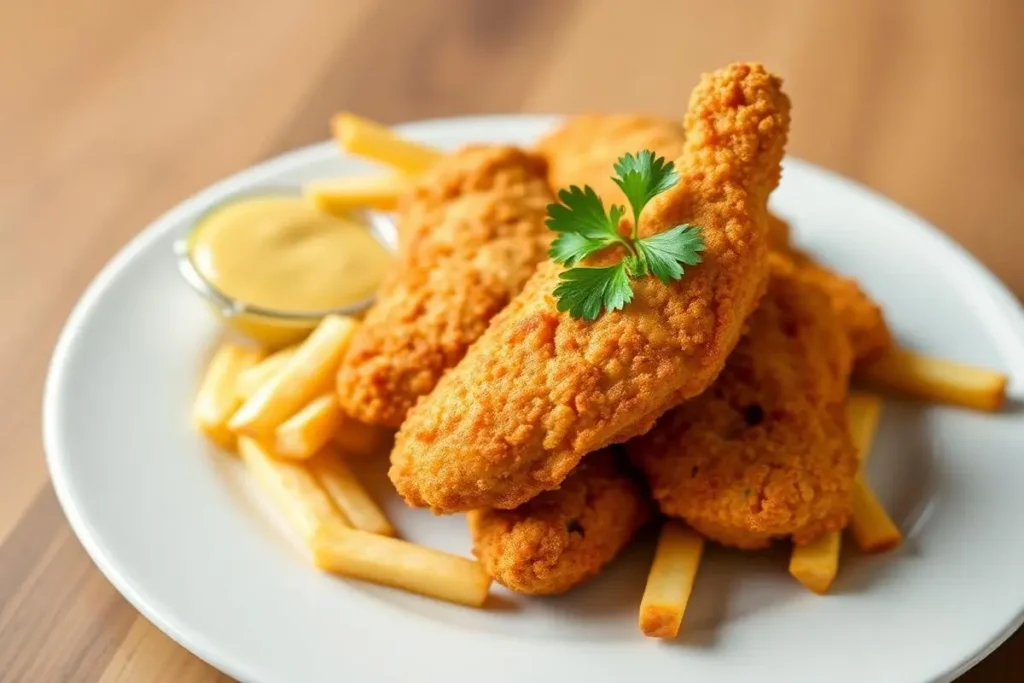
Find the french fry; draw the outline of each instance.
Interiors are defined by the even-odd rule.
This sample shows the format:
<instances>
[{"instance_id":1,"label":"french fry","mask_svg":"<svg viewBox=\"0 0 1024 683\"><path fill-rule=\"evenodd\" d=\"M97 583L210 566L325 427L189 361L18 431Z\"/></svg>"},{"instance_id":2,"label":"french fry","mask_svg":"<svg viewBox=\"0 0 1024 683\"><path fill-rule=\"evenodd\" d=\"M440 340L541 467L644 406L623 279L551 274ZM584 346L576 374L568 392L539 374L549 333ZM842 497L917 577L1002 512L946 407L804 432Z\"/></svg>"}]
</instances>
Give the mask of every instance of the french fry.
<instances>
[{"instance_id":1,"label":"french fry","mask_svg":"<svg viewBox=\"0 0 1024 683\"><path fill-rule=\"evenodd\" d=\"M367 532L387 536L395 536L395 531L387 518L341 457L331 449L325 449L309 462L308 468L333 501L336 506L345 516L352 527Z\"/></svg>"},{"instance_id":2,"label":"french fry","mask_svg":"<svg viewBox=\"0 0 1024 683\"><path fill-rule=\"evenodd\" d=\"M871 444L879 422L882 404L881 398L875 395L861 392L851 392L847 399L847 418L852 442L856 450L859 461L863 464L870 452Z\"/></svg>"},{"instance_id":3,"label":"french fry","mask_svg":"<svg viewBox=\"0 0 1024 683\"><path fill-rule=\"evenodd\" d=\"M221 346L215 353L208 366L193 407L193 421L196 428L219 445L229 450L234 448L235 436L228 428L228 422L241 403L235 392L237 378L260 360L262 352L228 343Z\"/></svg>"},{"instance_id":4,"label":"french fry","mask_svg":"<svg viewBox=\"0 0 1024 683\"><path fill-rule=\"evenodd\" d=\"M1007 378L1005 374L979 367L938 358L921 355L904 349L893 349L881 358L859 366L856 371L857 378L880 388L891 390L921 399L993 412L1000 410L1005 400Z\"/></svg>"},{"instance_id":5,"label":"french fry","mask_svg":"<svg viewBox=\"0 0 1024 683\"><path fill-rule=\"evenodd\" d=\"M352 529L340 529L316 538L311 546L315 565L323 570L402 589L434 598L476 607L482 606L487 597L491 580L478 562L397 539Z\"/></svg>"},{"instance_id":6,"label":"french fry","mask_svg":"<svg viewBox=\"0 0 1024 683\"><path fill-rule=\"evenodd\" d=\"M239 372L237 377L235 390L240 403L246 400L283 368L286 361L294 354L297 347L291 346L280 350L268 356L258 363Z\"/></svg>"},{"instance_id":7,"label":"french fry","mask_svg":"<svg viewBox=\"0 0 1024 683\"><path fill-rule=\"evenodd\" d=\"M848 397L847 412L850 434L860 462L853 489L850 528L855 541L860 549L869 552L878 552L897 546L901 539L899 532L877 500L863 476L863 470L879 420L881 408L881 399L873 394L853 393ZM839 531L827 534L808 545L794 547L790 562L790 573L809 589L820 594L826 593L837 573L841 546L841 535Z\"/></svg>"},{"instance_id":8,"label":"french fry","mask_svg":"<svg viewBox=\"0 0 1024 683\"><path fill-rule=\"evenodd\" d=\"M347 521L334 505L326 491L319 485L314 477L302 464L276 459L265 448L252 438L241 436L238 440L239 453L244 464L259 484L272 498L286 517L299 538L309 546L315 539L339 529L348 527Z\"/></svg>"},{"instance_id":9,"label":"french fry","mask_svg":"<svg viewBox=\"0 0 1024 683\"><path fill-rule=\"evenodd\" d=\"M260 438L269 438L278 426L314 398L331 390L342 357L358 324L354 319L340 316L327 316L284 364L280 371L273 376L240 407L227 424L235 433Z\"/></svg>"},{"instance_id":10,"label":"french fry","mask_svg":"<svg viewBox=\"0 0 1024 683\"><path fill-rule=\"evenodd\" d=\"M661 528L656 550L639 610L639 627L645 636L657 638L674 638L678 634L699 566L703 548L703 538L679 522L666 521Z\"/></svg>"},{"instance_id":11,"label":"french fry","mask_svg":"<svg viewBox=\"0 0 1024 683\"><path fill-rule=\"evenodd\" d=\"M305 459L314 455L330 441L343 421L342 413L334 392L316 398L278 426L274 432L273 453L280 458Z\"/></svg>"},{"instance_id":12,"label":"french fry","mask_svg":"<svg viewBox=\"0 0 1024 683\"><path fill-rule=\"evenodd\" d=\"M349 153L386 164L401 172L413 175L423 172L433 165L441 155L438 151L407 141L396 135L388 127L346 112L335 115L331 121L333 134L340 147Z\"/></svg>"},{"instance_id":13,"label":"french fry","mask_svg":"<svg viewBox=\"0 0 1024 683\"><path fill-rule=\"evenodd\" d=\"M344 215L356 208L369 207L385 211L390 211L396 209L398 198L410 182L406 176L396 173L366 177L362 176L345 177L329 180L321 180L310 182L304 186L303 193L307 200L323 212Z\"/></svg>"},{"instance_id":14,"label":"french fry","mask_svg":"<svg viewBox=\"0 0 1024 683\"><path fill-rule=\"evenodd\" d=\"M882 403L878 397L866 394L851 394L847 405L849 425L860 463L853 490L850 530L856 544L861 551L871 553L883 552L898 546L903 539L900 532L878 500L865 479L864 472L874 434L877 428Z\"/></svg>"},{"instance_id":15,"label":"french fry","mask_svg":"<svg viewBox=\"0 0 1024 683\"><path fill-rule=\"evenodd\" d=\"M893 549L903 541L901 533L862 477L858 475L854 485L852 504L852 516L850 524L850 530L856 544L861 551L869 553L879 553Z\"/></svg>"},{"instance_id":16,"label":"french fry","mask_svg":"<svg viewBox=\"0 0 1024 683\"><path fill-rule=\"evenodd\" d=\"M812 591L821 594L826 593L837 575L841 544L841 532L835 530L806 545L793 547L789 569L791 575ZM848 428L860 462L859 469L854 481L853 508L850 524L856 541L861 545L853 528L857 526L859 514L862 522L866 521L863 506L858 513L858 496L870 491L861 474L880 417L881 399L874 395L854 392L847 399ZM888 519L879 505L876 510L872 509L872 519L876 519L879 511ZM870 499L878 502L871 493Z\"/></svg>"},{"instance_id":17,"label":"french fry","mask_svg":"<svg viewBox=\"0 0 1024 683\"><path fill-rule=\"evenodd\" d=\"M841 531L832 531L806 545L795 545L792 552L789 565L789 573L807 588L819 594L823 594L827 592L837 574L841 542Z\"/></svg>"}]
</instances>

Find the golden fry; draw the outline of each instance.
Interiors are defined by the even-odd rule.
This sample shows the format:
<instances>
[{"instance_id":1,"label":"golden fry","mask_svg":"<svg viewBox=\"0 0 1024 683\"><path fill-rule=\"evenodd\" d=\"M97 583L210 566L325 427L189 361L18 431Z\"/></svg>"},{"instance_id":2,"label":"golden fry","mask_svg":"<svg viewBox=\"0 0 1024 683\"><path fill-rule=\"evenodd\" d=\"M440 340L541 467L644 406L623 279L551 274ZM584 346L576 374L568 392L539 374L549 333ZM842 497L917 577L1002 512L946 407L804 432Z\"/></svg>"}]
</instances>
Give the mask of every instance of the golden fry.
<instances>
[{"instance_id":1,"label":"golden fry","mask_svg":"<svg viewBox=\"0 0 1024 683\"><path fill-rule=\"evenodd\" d=\"M944 403L993 412L1000 410L1005 400L1007 375L991 370L938 358L924 356L902 349L894 349L878 359L857 368L856 376L860 379L882 388L891 390L924 400Z\"/></svg>"},{"instance_id":2,"label":"golden fry","mask_svg":"<svg viewBox=\"0 0 1024 683\"><path fill-rule=\"evenodd\" d=\"M860 461L860 471L855 480L853 499L853 508L850 525L858 546L862 547L856 530L859 524L870 524L871 543L877 542L874 535L878 530L878 513L889 519L877 502L863 478L862 473L879 420L881 408L881 398L865 393L852 393L847 399L847 413L849 430ZM790 562L789 572L809 589L820 594L826 593L837 573L841 546L841 531L831 532L809 544L801 546L794 546ZM865 493L874 503L874 507L864 507Z\"/></svg>"},{"instance_id":3,"label":"golden fry","mask_svg":"<svg viewBox=\"0 0 1024 683\"><path fill-rule=\"evenodd\" d=\"M233 449L235 444L235 436L228 428L228 422L241 403L236 393L235 388L238 377L259 362L263 352L228 343L222 345L216 352L210 362L196 398L193 409L193 422L197 429L219 445L227 449Z\"/></svg>"},{"instance_id":4,"label":"golden fry","mask_svg":"<svg viewBox=\"0 0 1024 683\"><path fill-rule=\"evenodd\" d=\"M440 155L438 151L402 139L385 126L349 113L339 113L332 118L331 124L334 137L342 149L352 154L380 162L408 174L417 174L425 171L436 162Z\"/></svg>"},{"instance_id":5,"label":"golden fry","mask_svg":"<svg viewBox=\"0 0 1024 683\"><path fill-rule=\"evenodd\" d=\"M358 324L354 319L340 316L327 316L285 363L279 373L273 376L243 404L229 421L228 427L236 433L257 437L269 437L277 427L315 397L327 393L332 390L336 373L342 357Z\"/></svg>"},{"instance_id":6,"label":"golden fry","mask_svg":"<svg viewBox=\"0 0 1024 683\"><path fill-rule=\"evenodd\" d=\"M666 521L661 529L656 550L641 603L639 614L639 627L647 637L664 638L674 638L678 634L698 569L703 549L703 538L690 529L677 521Z\"/></svg>"},{"instance_id":7,"label":"golden fry","mask_svg":"<svg viewBox=\"0 0 1024 683\"><path fill-rule=\"evenodd\" d=\"M315 399L278 426L274 433L273 449L276 456L284 458L303 459L311 457L330 441L342 423L342 414L335 395L331 393Z\"/></svg>"},{"instance_id":8,"label":"golden fry","mask_svg":"<svg viewBox=\"0 0 1024 683\"><path fill-rule=\"evenodd\" d=\"M278 373L284 366L285 362L294 354L297 347L291 346L280 350L268 356L258 363L239 372L236 382L236 394L240 400L239 404L250 397L272 377Z\"/></svg>"},{"instance_id":9,"label":"golden fry","mask_svg":"<svg viewBox=\"0 0 1024 683\"><path fill-rule=\"evenodd\" d=\"M338 529L348 527L347 521L334 505L327 493L317 482L313 475L301 464L276 459L259 443L249 437L239 437L238 442L239 452L244 463L259 484L272 498L287 518L297 535L307 544L311 544L314 539Z\"/></svg>"},{"instance_id":10,"label":"golden fry","mask_svg":"<svg viewBox=\"0 0 1024 683\"><path fill-rule=\"evenodd\" d=\"M344 215L354 209L368 207L386 211L390 211L396 208L398 198L408 184L407 176L396 173L366 177L362 176L345 177L329 180L314 181L304 186L303 195L318 209L327 213Z\"/></svg>"},{"instance_id":11,"label":"golden fry","mask_svg":"<svg viewBox=\"0 0 1024 683\"><path fill-rule=\"evenodd\" d=\"M859 459L863 465L870 451L871 444L879 422L882 404L881 398L872 394L857 392L852 392L847 399L847 419L851 437Z\"/></svg>"},{"instance_id":12,"label":"golden fry","mask_svg":"<svg viewBox=\"0 0 1024 683\"><path fill-rule=\"evenodd\" d=\"M379 535L394 536L396 532L387 518L341 457L330 448L321 452L308 463L309 470L332 499L337 507L345 516L353 528Z\"/></svg>"},{"instance_id":13,"label":"golden fry","mask_svg":"<svg viewBox=\"0 0 1024 683\"><path fill-rule=\"evenodd\" d=\"M852 516L850 524L850 531L859 549L864 552L875 553L887 551L899 545L902 541L902 535L863 478L859 476L855 482L852 501Z\"/></svg>"},{"instance_id":14,"label":"golden fry","mask_svg":"<svg viewBox=\"0 0 1024 683\"><path fill-rule=\"evenodd\" d=\"M902 542L901 533L882 506L864 478L864 471L880 415L881 401L878 397L867 394L851 394L847 405L850 430L860 461L859 471L855 481L852 499L852 515L849 529L860 551L875 553L890 550Z\"/></svg>"},{"instance_id":15,"label":"golden fry","mask_svg":"<svg viewBox=\"0 0 1024 683\"><path fill-rule=\"evenodd\" d=\"M447 601L477 607L482 606L487 597L491 580L478 562L393 538L350 529L342 529L319 537L312 544L314 564L323 570L398 588Z\"/></svg>"},{"instance_id":16,"label":"golden fry","mask_svg":"<svg viewBox=\"0 0 1024 683\"><path fill-rule=\"evenodd\" d=\"M832 531L808 544L794 546L790 559L789 573L807 588L819 594L826 593L837 574L841 542L841 531Z\"/></svg>"}]
</instances>

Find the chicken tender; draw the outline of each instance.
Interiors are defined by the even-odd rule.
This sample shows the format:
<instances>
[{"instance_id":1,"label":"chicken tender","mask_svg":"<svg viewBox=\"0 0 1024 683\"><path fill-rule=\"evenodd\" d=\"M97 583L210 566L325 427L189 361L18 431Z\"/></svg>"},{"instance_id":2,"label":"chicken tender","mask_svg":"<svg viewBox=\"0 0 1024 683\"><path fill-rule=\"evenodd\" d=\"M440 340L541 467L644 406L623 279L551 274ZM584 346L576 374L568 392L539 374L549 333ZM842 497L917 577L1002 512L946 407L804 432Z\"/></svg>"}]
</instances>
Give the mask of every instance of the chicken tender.
<instances>
[{"instance_id":1,"label":"chicken tender","mask_svg":"<svg viewBox=\"0 0 1024 683\"><path fill-rule=\"evenodd\" d=\"M787 252L791 247L790 234L791 232L789 224L774 214L769 213L768 232L769 247L773 250Z\"/></svg>"},{"instance_id":2,"label":"chicken tender","mask_svg":"<svg viewBox=\"0 0 1024 683\"><path fill-rule=\"evenodd\" d=\"M591 455L565 480L559 489L545 492L513 510L480 510L467 513L476 555L485 569L496 581L517 592L538 595L548 595L562 593L593 577L625 547L635 534L651 517L654 507L646 490L613 447Z\"/></svg>"},{"instance_id":3,"label":"chicken tender","mask_svg":"<svg viewBox=\"0 0 1024 683\"><path fill-rule=\"evenodd\" d=\"M681 181L653 200L646 210L641 235L655 234L685 222L701 226L705 242L702 263L668 286L651 276L634 281L634 300L623 310L608 312L590 323L558 311L553 293L562 267L545 261L518 297L499 315L468 353L411 412L397 435L389 475L408 503L446 513L482 508L515 508L543 491L557 488L587 453L646 432L665 410L701 392L714 380L738 340L745 321L764 291L768 276L766 199L778 182L789 121L789 104L778 79L758 65L737 64L705 76L693 93L686 119L686 148L678 164Z\"/></svg>"},{"instance_id":4,"label":"chicken tender","mask_svg":"<svg viewBox=\"0 0 1024 683\"><path fill-rule=\"evenodd\" d=\"M683 125L679 122L659 117L639 115L590 114L574 117L536 143L536 150L548 160L550 185L556 190L574 185L581 186L590 185L606 203L625 203L626 199L618 186L612 181L613 165L624 154L646 149L668 159L676 159L682 154L685 136Z\"/></svg>"},{"instance_id":5,"label":"chicken tender","mask_svg":"<svg viewBox=\"0 0 1024 683\"><path fill-rule=\"evenodd\" d=\"M851 493L858 460L846 425L845 402L853 356L849 339L827 295L803 277L798 266L784 256L772 254L772 277L765 298L749 320L749 331L739 343L717 381L705 393L668 413L649 433L627 444L632 460L646 475L654 496L665 515L682 518L703 535L722 544L751 549L767 546L773 538L791 536L798 545L845 526L851 511Z\"/></svg>"},{"instance_id":6,"label":"chicken tender","mask_svg":"<svg viewBox=\"0 0 1024 683\"><path fill-rule=\"evenodd\" d=\"M894 342L880 306L871 299L854 280L838 275L802 254L792 252L791 256L798 268L799 276L825 293L830 299L841 324L846 330L853 348L854 357L857 362L870 360L876 358L892 347Z\"/></svg>"},{"instance_id":7,"label":"chicken tender","mask_svg":"<svg viewBox=\"0 0 1024 683\"><path fill-rule=\"evenodd\" d=\"M470 147L442 159L416 183L399 208L400 246L395 268L382 285L377 298L354 337L338 372L337 387L340 404L347 416L369 424L398 427L418 398L431 391L443 373L461 359L469 345L483 333L490 319L520 291L550 246L552 234L545 225L546 207L553 199L546 182L546 165L542 158L511 147Z\"/></svg>"}]
</instances>

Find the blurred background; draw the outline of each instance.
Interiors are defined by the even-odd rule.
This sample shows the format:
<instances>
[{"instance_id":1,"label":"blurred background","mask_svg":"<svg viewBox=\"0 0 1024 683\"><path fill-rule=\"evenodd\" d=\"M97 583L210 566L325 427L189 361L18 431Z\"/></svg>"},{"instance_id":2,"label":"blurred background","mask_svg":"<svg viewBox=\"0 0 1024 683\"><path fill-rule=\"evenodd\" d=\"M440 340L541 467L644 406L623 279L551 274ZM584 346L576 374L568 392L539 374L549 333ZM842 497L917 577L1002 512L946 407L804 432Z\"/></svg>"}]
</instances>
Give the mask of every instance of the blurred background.
<instances>
[{"instance_id":1,"label":"blurred background","mask_svg":"<svg viewBox=\"0 0 1024 683\"><path fill-rule=\"evenodd\" d=\"M1019 199L1024 190L1024 3L1019 0L682 1L654 0L4 0L0 5L0 307L4 322L0 340L0 428L6 443L0 462L0 680L207 681L219 677L140 619L93 568L68 530L46 480L37 418L45 366L62 322L85 285L116 250L157 215L216 179L283 151L327 138L329 114L345 108L386 122L475 113L620 111L680 116L698 74L735 60L758 60L783 77L794 106L790 153L857 179L920 214L972 251L1016 291L1024 295ZM964 681L1019 681L1024 670L1024 643L1019 635Z\"/></svg>"}]
</instances>

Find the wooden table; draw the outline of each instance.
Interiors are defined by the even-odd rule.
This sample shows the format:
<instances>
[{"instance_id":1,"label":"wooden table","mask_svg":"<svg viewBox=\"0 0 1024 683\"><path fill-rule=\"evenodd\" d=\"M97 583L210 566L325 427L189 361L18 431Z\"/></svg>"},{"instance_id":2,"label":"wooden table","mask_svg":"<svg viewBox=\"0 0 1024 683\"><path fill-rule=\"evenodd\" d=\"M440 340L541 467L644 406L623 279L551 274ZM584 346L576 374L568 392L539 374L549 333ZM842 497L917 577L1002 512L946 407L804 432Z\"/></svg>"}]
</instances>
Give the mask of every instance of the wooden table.
<instances>
[{"instance_id":1,"label":"wooden table","mask_svg":"<svg viewBox=\"0 0 1024 683\"><path fill-rule=\"evenodd\" d=\"M759 58L784 77L795 107L790 152L863 181L917 212L958 239L1020 293L1024 293L1024 231L1019 230L1024 174L1024 3L1010 0L971 3L952 0L719 2L506 0L169 0L147 3L136 0L8 0L0 5L0 336L0 560L0 681L209 681L225 678L164 637L129 606L95 569L69 530L47 480L40 437L39 405L46 362L65 316L89 280L115 251L158 214L212 181L271 155L326 137L328 115L347 108L387 121L483 112L624 110L679 115L698 74L733 60ZM1019 682L1024 674L1024 636L1020 634L962 680Z\"/></svg>"}]
</instances>

